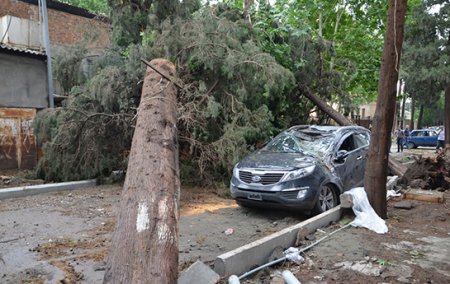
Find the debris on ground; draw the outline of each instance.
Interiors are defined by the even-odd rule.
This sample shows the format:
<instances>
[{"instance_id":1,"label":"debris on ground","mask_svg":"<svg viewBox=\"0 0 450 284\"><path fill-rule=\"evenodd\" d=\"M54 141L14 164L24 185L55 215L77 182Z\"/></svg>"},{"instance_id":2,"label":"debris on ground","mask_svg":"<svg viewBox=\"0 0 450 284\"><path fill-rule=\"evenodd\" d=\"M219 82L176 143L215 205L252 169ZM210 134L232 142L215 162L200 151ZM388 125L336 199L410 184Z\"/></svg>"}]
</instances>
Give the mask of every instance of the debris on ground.
<instances>
[{"instance_id":1,"label":"debris on ground","mask_svg":"<svg viewBox=\"0 0 450 284\"><path fill-rule=\"evenodd\" d=\"M356 216L351 225L357 227L364 227L377 233L383 234L388 232L388 228L386 225L385 221L378 216L371 206L368 200L367 195L363 187L359 187L357 188L353 188L346 193L352 195L352 201L353 205L352 207L353 211Z\"/></svg>"},{"instance_id":2,"label":"debris on ground","mask_svg":"<svg viewBox=\"0 0 450 284\"><path fill-rule=\"evenodd\" d=\"M398 202L394 204L394 208L402 209L406 209L408 210L414 208L415 206L412 202L408 201L401 201L399 202Z\"/></svg>"},{"instance_id":3,"label":"debris on ground","mask_svg":"<svg viewBox=\"0 0 450 284\"><path fill-rule=\"evenodd\" d=\"M220 276L208 266L200 261L198 260L188 268L181 273L177 283L180 284L200 283L209 284L214 284L219 282Z\"/></svg>"},{"instance_id":4,"label":"debris on ground","mask_svg":"<svg viewBox=\"0 0 450 284\"><path fill-rule=\"evenodd\" d=\"M424 189L430 189L432 190L441 188L445 190L450 189L450 147L447 147L435 156L424 157L421 155L413 156L414 162L408 166L407 170L400 180L400 182L406 185L410 185L412 187L418 187Z\"/></svg>"},{"instance_id":5,"label":"debris on ground","mask_svg":"<svg viewBox=\"0 0 450 284\"><path fill-rule=\"evenodd\" d=\"M444 200L444 193L442 192L437 191L429 190L411 189L405 193L405 198L408 199L416 200L435 203L442 203Z\"/></svg>"},{"instance_id":6,"label":"debris on ground","mask_svg":"<svg viewBox=\"0 0 450 284\"><path fill-rule=\"evenodd\" d=\"M229 228L225 230L224 233L226 235L232 235L234 233L234 229L233 228Z\"/></svg>"}]
</instances>

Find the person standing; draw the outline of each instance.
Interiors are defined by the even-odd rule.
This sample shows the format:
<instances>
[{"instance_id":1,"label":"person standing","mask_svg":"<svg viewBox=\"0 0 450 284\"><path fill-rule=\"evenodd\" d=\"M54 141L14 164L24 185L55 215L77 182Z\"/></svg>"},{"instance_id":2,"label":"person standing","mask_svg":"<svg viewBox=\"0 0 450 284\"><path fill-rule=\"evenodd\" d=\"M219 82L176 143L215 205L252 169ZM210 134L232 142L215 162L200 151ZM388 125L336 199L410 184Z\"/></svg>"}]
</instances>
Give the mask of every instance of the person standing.
<instances>
[{"instance_id":1,"label":"person standing","mask_svg":"<svg viewBox=\"0 0 450 284\"><path fill-rule=\"evenodd\" d=\"M403 152L403 142L405 135L404 136L404 131L400 128L398 128L396 133L397 139L397 152Z\"/></svg>"},{"instance_id":2,"label":"person standing","mask_svg":"<svg viewBox=\"0 0 450 284\"><path fill-rule=\"evenodd\" d=\"M406 143L405 142L406 146L408 142L408 138L410 133L407 125L404 130L404 139Z\"/></svg>"},{"instance_id":3,"label":"person standing","mask_svg":"<svg viewBox=\"0 0 450 284\"><path fill-rule=\"evenodd\" d=\"M438 137L436 149L436 154L440 148L445 148L445 131L443 126L440 126L439 129L438 133Z\"/></svg>"}]
</instances>

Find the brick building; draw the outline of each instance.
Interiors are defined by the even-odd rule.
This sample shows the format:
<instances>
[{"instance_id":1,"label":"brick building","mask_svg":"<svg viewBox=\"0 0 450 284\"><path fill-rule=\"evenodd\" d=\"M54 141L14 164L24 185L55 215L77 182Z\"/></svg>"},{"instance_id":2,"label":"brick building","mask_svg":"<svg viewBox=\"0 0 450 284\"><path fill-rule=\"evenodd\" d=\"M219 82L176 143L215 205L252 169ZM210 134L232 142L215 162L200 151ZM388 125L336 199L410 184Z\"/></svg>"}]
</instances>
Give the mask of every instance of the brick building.
<instances>
[{"instance_id":1,"label":"brick building","mask_svg":"<svg viewBox=\"0 0 450 284\"><path fill-rule=\"evenodd\" d=\"M36 112L49 106L48 96L46 56L44 50L42 30L42 23L38 0L0 0L0 160L0 169L32 169L36 164L36 141L32 127ZM52 51L61 48L72 46L85 41L89 56L101 54L103 50L109 46L112 28L107 19L94 15L83 9L75 7L52 0L47 0L49 36Z\"/></svg>"},{"instance_id":2,"label":"brick building","mask_svg":"<svg viewBox=\"0 0 450 284\"><path fill-rule=\"evenodd\" d=\"M51 0L47 0L49 33L50 41L52 45L72 46L78 43L87 36L96 35L96 39L87 46L91 49L104 49L109 46L112 27L106 18L97 16L83 9L55 1ZM0 18L9 15L14 17L31 21L39 25L40 21L39 9L38 4L38 0L0 0Z\"/></svg>"}]
</instances>

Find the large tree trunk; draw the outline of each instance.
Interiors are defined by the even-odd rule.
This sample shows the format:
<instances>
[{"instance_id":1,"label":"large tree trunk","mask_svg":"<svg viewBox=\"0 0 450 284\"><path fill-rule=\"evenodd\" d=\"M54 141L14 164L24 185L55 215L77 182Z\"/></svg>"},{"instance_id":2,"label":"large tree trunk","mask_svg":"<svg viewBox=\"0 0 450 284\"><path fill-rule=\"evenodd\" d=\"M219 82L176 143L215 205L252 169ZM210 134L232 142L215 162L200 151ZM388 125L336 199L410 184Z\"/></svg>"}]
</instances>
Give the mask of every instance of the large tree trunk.
<instances>
[{"instance_id":1,"label":"large tree trunk","mask_svg":"<svg viewBox=\"0 0 450 284\"><path fill-rule=\"evenodd\" d=\"M419 108L419 114L417 124L417 128L419 129L423 128L422 122L424 109L424 105L422 103Z\"/></svg>"},{"instance_id":2,"label":"large tree trunk","mask_svg":"<svg viewBox=\"0 0 450 284\"><path fill-rule=\"evenodd\" d=\"M411 97L411 110L410 115L411 113L409 128L410 132L411 131L415 129L414 116L415 118L415 97L414 93Z\"/></svg>"},{"instance_id":3,"label":"large tree trunk","mask_svg":"<svg viewBox=\"0 0 450 284\"><path fill-rule=\"evenodd\" d=\"M447 81L446 87L445 89L444 118L445 141L445 146L446 146L450 145L450 93L450 81ZM448 36L446 49L447 57L447 65L450 69L450 34L449 32ZM449 80L449 78L446 79Z\"/></svg>"},{"instance_id":4,"label":"large tree trunk","mask_svg":"<svg viewBox=\"0 0 450 284\"><path fill-rule=\"evenodd\" d=\"M176 283L178 274L178 214L179 191L178 148L176 125L176 96L177 90L173 84L152 69L147 67L140 105L138 111L136 127L133 138L126 178L122 194L116 229L113 235L111 247L104 279L104 283ZM175 66L167 60L155 59L150 63L171 76L175 76Z\"/></svg>"},{"instance_id":5,"label":"large tree trunk","mask_svg":"<svg viewBox=\"0 0 450 284\"><path fill-rule=\"evenodd\" d=\"M378 97L376 111L373 120L373 124L367 164L365 172L365 189L368 195L368 199L376 212L381 218L387 218L386 193L386 181L388 165L390 138L395 106L396 90L396 86L398 79L400 58L403 40L405 16L407 0L389 0L388 18L380 74L380 78L378 86Z\"/></svg>"},{"instance_id":6,"label":"large tree trunk","mask_svg":"<svg viewBox=\"0 0 450 284\"><path fill-rule=\"evenodd\" d=\"M445 90L445 106L444 115L445 143L446 146L450 145L450 100L450 84L448 84Z\"/></svg>"},{"instance_id":7,"label":"large tree trunk","mask_svg":"<svg viewBox=\"0 0 450 284\"><path fill-rule=\"evenodd\" d=\"M399 127L400 111L400 103L398 100L398 99L401 95L401 81L400 79L397 85L396 103L395 108L395 112L393 126L394 131Z\"/></svg>"},{"instance_id":8,"label":"large tree trunk","mask_svg":"<svg viewBox=\"0 0 450 284\"><path fill-rule=\"evenodd\" d=\"M401 114L401 121L400 128L403 129L405 124L405 107L406 99L406 95L404 95L402 99Z\"/></svg>"},{"instance_id":9,"label":"large tree trunk","mask_svg":"<svg viewBox=\"0 0 450 284\"><path fill-rule=\"evenodd\" d=\"M353 125L354 123L349 119L340 113L335 110L319 97L311 92L311 91L305 88L303 88L299 86L299 88L300 92L313 102L316 106L333 119L340 125Z\"/></svg>"}]
</instances>

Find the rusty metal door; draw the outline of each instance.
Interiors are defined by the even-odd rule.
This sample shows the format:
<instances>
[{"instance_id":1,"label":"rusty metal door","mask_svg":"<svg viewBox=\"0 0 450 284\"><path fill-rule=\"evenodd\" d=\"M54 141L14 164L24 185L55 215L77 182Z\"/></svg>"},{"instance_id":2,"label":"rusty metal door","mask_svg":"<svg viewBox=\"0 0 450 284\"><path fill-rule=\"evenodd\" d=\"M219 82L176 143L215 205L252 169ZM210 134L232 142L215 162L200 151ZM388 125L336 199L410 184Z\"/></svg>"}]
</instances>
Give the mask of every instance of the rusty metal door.
<instances>
[{"instance_id":1,"label":"rusty metal door","mask_svg":"<svg viewBox=\"0 0 450 284\"><path fill-rule=\"evenodd\" d=\"M36 165L37 158L36 153L36 141L32 127L33 121L36 115L36 109L24 108L0 108L0 169L33 169Z\"/></svg>"}]
</instances>

